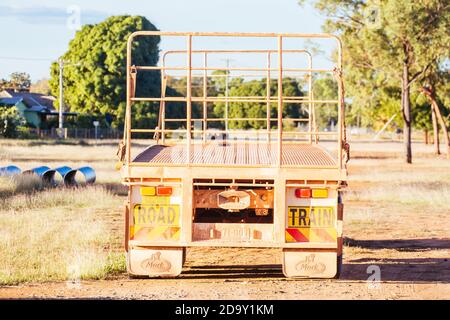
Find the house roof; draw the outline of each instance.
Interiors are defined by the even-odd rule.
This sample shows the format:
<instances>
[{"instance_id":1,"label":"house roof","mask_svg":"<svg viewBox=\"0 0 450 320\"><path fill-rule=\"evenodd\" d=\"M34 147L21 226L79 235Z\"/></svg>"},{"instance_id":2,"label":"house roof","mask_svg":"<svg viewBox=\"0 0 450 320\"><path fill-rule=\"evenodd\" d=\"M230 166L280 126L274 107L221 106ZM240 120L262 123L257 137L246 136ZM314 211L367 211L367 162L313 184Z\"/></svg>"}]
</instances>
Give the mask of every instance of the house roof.
<instances>
[{"instance_id":1,"label":"house roof","mask_svg":"<svg viewBox=\"0 0 450 320\"><path fill-rule=\"evenodd\" d=\"M53 104L56 99L54 97L45 95L44 94L25 92L17 92L11 89L7 89L0 92L0 97L7 98L22 98L25 105L29 108L35 106L43 106L51 110L55 110Z\"/></svg>"},{"instance_id":2,"label":"house roof","mask_svg":"<svg viewBox=\"0 0 450 320\"><path fill-rule=\"evenodd\" d=\"M27 108L24 112L35 112L50 115L59 115L59 111L54 108L53 103L56 99L55 97L36 93L24 92L16 92L10 89L7 89L0 92L0 104L9 106L13 106L22 101ZM76 116L79 114L75 112L62 112L66 116Z\"/></svg>"},{"instance_id":3,"label":"house roof","mask_svg":"<svg viewBox=\"0 0 450 320\"><path fill-rule=\"evenodd\" d=\"M17 104L18 103L23 100L21 97L3 98L0 97L0 104L4 105L13 106Z\"/></svg>"}]
</instances>

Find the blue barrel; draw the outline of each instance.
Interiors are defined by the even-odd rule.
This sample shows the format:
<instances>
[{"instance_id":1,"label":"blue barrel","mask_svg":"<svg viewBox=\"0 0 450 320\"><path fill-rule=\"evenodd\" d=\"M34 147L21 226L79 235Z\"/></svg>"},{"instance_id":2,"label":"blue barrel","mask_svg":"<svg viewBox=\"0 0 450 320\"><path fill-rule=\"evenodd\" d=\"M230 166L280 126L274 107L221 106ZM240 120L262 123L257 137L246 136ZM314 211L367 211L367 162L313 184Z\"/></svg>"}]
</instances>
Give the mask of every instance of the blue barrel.
<instances>
[{"instance_id":1,"label":"blue barrel","mask_svg":"<svg viewBox=\"0 0 450 320\"><path fill-rule=\"evenodd\" d=\"M23 172L23 174L34 174L40 177L41 177L44 182L54 184L54 178L56 171L46 166L41 166L39 167L33 168L29 170Z\"/></svg>"},{"instance_id":2,"label":"blue barrel","mask_svg":"<svg viewBox=\"0 0 450 320\"><path fill-rule=\"evenodd\" d=\"M92 168L87 166L78 168L79 169L73 169L67 166L65 166L54 169L62 176L65 186L76 186L82 184L92 184L95 182L96 178L95 170ZM80 172L84 178L84 182L80 179L79 175L76 174Z\"/></svg>"},{"instance_id":3,"label":"blue barrel","mask_svg":"<svg viewBox=\"0 0 450 320\"><path fill-rule=\"evenodd\" d=\"M80 172L84 175L85 181L83 181L87 184L91 184L95 183L96 179L96 174L94 169L88 166L84 166L86 167L81 167L76 170Z\"/></svg>"},{"instance_id":4,"label":"blue barrel","mask_svg":"<svg viewBox=\"0 0 450 320\"><path fill-rule=\"evenodd\" d=\"M0 176L10 176L17 175L21 173L21 169L16 166L11 165L11 166L0 167Z\"/></svg>"},{"instance_id":5,"label":"blue barrel","mask_svg":"<svg viewBox=\"0 0 450 320\"><path fill-rule=\"evenodd\" d=\"M67 186L72 186L76 185L75 178L74 179L77 170L75 169L73 169L67 166L63 166L61 167L55 168L55 171L58 172L61 177L62 177L64 185Z\"/></svg>"}]
</instances>

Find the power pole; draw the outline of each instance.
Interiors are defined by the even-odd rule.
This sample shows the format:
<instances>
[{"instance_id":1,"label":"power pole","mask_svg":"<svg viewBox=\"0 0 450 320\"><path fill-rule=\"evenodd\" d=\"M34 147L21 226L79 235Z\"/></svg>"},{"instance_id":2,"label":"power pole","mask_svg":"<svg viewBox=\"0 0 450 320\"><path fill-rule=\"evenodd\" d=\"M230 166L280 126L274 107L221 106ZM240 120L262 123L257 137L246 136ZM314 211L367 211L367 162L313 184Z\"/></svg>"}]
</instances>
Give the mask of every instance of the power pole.
<instances>
[{"instance_id":1,"label":"power pole","mask_svg":"<svg viewBox=\"0 0 450 320\"><path fill-rule=\"evenodd\" d=\"M59 96L60 94L59 101L59 132L60 138L63 138L63 111L64 106L63 91L63 77L64 61L61 57L58 61L59 65Z\"/></svg>"}]
</instances>

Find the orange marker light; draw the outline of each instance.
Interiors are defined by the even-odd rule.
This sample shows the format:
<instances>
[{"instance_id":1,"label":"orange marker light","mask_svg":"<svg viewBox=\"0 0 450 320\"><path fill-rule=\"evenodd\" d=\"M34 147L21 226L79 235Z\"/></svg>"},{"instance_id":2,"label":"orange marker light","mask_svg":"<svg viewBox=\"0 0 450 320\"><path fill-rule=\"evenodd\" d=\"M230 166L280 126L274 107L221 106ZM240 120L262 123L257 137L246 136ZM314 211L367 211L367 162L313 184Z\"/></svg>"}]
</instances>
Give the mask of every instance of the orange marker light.
<instances>
[{"instance_id":1,"label":"orange marker light","mask_svg":"<svg viewBox=\"0 0 450 320\"><path fill-rule=\"evenodd\" d=\"M160 196L168 196L172 195L172 187L164 186L158 186L157 189L157 195Z\"/></svg>"},{"instance_id":2,"label":"orange marker light","mask_svg":"<svg viewBox=\"0 0 450 320\"><path fill-rule=\"evenodd\" d=\"M295 196L298 198L310 198L311 196L311 189L295 189Z\"/></svg>"},{"instance_id":3,"label":"orange marker light","mask_svg":"<svg viewBox=\"0 0 450 320\"><path fill-rule=\"evenodd\" d=\"M312 192L312 197L315 198L327 198L328 196L328 190L326 189L313 189Z\"/></svg>"}]
</instances>

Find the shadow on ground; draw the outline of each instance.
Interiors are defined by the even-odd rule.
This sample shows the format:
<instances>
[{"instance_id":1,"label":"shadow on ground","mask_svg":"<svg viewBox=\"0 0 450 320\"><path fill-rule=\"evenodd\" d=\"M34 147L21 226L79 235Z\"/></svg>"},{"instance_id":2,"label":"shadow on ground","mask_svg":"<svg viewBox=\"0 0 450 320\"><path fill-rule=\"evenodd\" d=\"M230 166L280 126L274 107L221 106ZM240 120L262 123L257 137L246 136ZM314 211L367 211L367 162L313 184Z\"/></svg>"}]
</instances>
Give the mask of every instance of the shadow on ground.
<instances>
[{"instance_id":1,"label":"shadow on ground","mask_svg":"<svg viewBox=\"0 0 450 320\"><path fill-rule=\"evenodd\" d=\"M369 276L373 274L373 269L368 267L377 265L380 269L381 281L408 282L436 282L450 283L450 259L440 258L389 259L363 258L349 261L343 264L340 280L348 280L367 281ZM180 276L180 279L253 279L269 280L267 279L281 280L285 279L283 274L281 265L220 265L216 266L189 266L185 268Z\"/></svg>"},{"instance_id":2,"label":"shadow on ground","mask_svg":"<svg viewBox=\"0 0 450 320\"><path fill-rule=\"evenodd\" d=\"M284 277L281 265L272 264L270 265L225 265L203 266L189 266L185 268L180 276L183 279L255 279L259 278L266 279L270 278L273 279L283 279Z\"/></svg>"},{"instance_id":3,"label":"shadow on ground","mask_svg":"<svg viewBox=\"0 0 450 320\"><path fill-rule=\"evenodd\" d=\"M369 276L374 274L372 266L379 266L381 281L420 282L437 282L450 283L450 259L442 258L424 258L402 259L385 259L363 258L361 259L351 260L350 263L344 264L342 273L340 279L347 280L368 280Z\"/></svg>"},{"instance_id":4,"label":"shadow on ground","mask_svg":"<svg viewBox=\"0 0 450 320\"><path fill-rule=\"evenodd\" d=\"M373 249L393 249L401 251L416 251L446 249L450 249L450 239L433 238L427 239L397 239L375 240L357 240L350 238L344 238L344 245L350 247L357 247Z\"/></svg>"}]
</instances>

